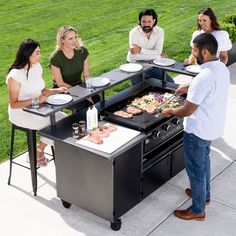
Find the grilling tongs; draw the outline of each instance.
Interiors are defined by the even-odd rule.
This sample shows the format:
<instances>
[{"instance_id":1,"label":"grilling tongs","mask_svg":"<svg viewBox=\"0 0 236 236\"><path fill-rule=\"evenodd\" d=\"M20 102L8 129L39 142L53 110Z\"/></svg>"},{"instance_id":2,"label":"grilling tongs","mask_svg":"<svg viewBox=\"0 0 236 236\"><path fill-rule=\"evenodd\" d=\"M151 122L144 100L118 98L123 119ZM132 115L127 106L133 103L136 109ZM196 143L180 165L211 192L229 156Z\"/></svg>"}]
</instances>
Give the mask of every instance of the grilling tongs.
<instances>
[{"instance_id":1,"label":"grilling tongs","mask_svg":"<svg viewBox=\"0 0 236 236\"><path fill-rule=\"evenodd\" d=\"M158 105L157 108L158 112L160 112L161 113L163 109L159 107L166 103L171 101L178 96L180 95L178 93L174 93L173 95L168 98L163 102Z\"/></svg>"}]
</instances>

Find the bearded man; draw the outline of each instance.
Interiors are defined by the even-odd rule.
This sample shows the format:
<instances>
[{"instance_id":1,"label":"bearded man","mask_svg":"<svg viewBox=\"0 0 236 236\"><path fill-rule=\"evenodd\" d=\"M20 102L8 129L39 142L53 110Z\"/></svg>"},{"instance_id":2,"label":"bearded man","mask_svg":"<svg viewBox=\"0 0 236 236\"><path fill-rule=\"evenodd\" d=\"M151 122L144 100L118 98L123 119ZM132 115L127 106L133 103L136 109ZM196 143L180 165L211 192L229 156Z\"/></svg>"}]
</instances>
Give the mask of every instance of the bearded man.
<instances>
[{"instance_id":1,"label":"bearded man","mask_svg":"<svg viewBox=\"0 0 236 236\"><path fill-rule=\"evenodd\" d=\"M157 58L163 57L167 57L167 55L162 53L164 40L164 31L161 27L157 26L158 17L156 13L153 9L145 9L139 13L139 25L132 29L129 34L129 45L130 47L128 51L127 60L129 62L147 61L151 61ZM154 67L156 68L152 68L145 73L145 77L148 78L153 77L158 79L162 79L163 73L161 69ZM172 78L167 75L167 82L174 82ZM132 84L135 84L140 81L132 81Z\"/></svg>"},{"instance_id":2,"label":"bearded man","mask_svg":"<svg viewBox=\"0 0 236 236\"><path fill-rule=\"evenodd\" d=\"M184 106L179 108L170 108L162 110L162 115L168 116L170 115L184 117L184 133L183 142L185 165L190 184L190 188L185 189L185 193L192 198L192 205L185 210L178 210L174 211L175 216L184 220L205 220L205 205L210 203L210 178L211 174L210 161L210 153L211 141L221 137L224 131L227 102L230 79L230 74L228 68L216 57L218 46L216 38L210 33L202 33L193 40L193 55L200 66L201 70L199 74L193 78L189 85L182 85L175 91L178 93L187 93L187 97Z\"/></svg>"}]
</instances>

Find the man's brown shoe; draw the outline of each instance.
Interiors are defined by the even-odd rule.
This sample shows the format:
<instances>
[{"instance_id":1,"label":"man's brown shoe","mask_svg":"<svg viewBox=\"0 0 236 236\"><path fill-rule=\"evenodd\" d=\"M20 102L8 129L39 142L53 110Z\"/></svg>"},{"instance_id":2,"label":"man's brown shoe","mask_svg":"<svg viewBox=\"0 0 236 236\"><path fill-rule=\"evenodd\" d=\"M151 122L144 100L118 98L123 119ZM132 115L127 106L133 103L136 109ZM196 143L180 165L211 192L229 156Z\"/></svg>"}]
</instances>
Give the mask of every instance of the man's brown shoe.
<instances>
[{"instance_id":1,"label":"man's brown shoe","mask_svg":"<svg viewBox=\"0 0 236 236\"><path fill-rule=\"evenodd\" d=\"M195 214L189 210L188 209L186 210L175 210L174 213L175 216L184 220L196 220L201 221L205 220L205 213Z\"/></svg>"},{"instance_id":2,"label":"man's brown shoe","mask_svg":"<svg viewBox=\"0 0 236 236\"><path fill-rule=\"evenodd\" d=\"M192 193L190 188L186 188L185 191L186 194L190 197L192 197ZM206 200L205 204L208 205L210 204L210 199L206 199Z\"/></svg>"}]
</instances>

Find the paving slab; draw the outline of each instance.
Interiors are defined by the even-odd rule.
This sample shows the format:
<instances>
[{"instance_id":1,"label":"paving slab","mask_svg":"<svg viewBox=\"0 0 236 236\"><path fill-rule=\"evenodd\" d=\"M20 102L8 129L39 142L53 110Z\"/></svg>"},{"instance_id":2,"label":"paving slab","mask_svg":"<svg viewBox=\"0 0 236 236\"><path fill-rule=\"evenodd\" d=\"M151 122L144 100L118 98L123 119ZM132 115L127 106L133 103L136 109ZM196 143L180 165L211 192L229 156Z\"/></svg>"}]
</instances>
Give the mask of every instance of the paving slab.
<instances>
[{"instance_id":1,"label":"paving slab","mask_svg":"<svg viewBox=\"0 0 236 236\"><path fill-rule=\"evenodd\" d=\"M234 160L228 156L216 146L215 148L214 145L211 149L211 155L210 153L211 159L211 179L215 178L215 177L228 167L228 166L232 164ZM167 182L173 185L183 189L183 190L188 187L189 187L189 182L186 171L185 169L179 173L174 177L170 180Z\"/></svg>"},{"instance_id":2,"label":"paving slab","mask_svg":"<svg viewBox=\"0 0 236 236\"><path fill-rule=\"evenodd\" d=\"M212 197L215 201L219 202L236 210L236 182L235 184L236 176L236 161L225 170L225 171L214 179L211 184L212 192ZM235 218L235 224L236 222L236 216Z\"/></svg>"},{"instance_id":3,"label":"paving slab","mask_svg":"<svg viewBox=\"0 0 236 236\"><path fill-rule=\"evenodd\" d=\"M97 236L104 235L135 235L139 236L147 235L150 230L162 223L163 219L167 218L175 209L188 199L181 189L172 185L166 184L157 190L128 212L122 218L122 227L119 232L115 232L110 229L110 223L78 207L73 205L68 209L63 207L60 200L56 195L55 176L55 167L53 161L45 168L38 169L38 179L40 184L38 190L38 196L33 196L30 178L29 171L14 165L13 174L15 178L13 186L8 186L4 177L8 173L9 163L0 164L0 192L2 203L0 206L0 212L4 212L4 217L1 217L1 230L7 235L15 235L19 232L24 232L24 235L70 235L68 236L81 235ZM14 218L18 219L13 227L9 227L9 220Z\"/></svg>"},{"instance_id":4,"label":"paving slab","mask_svg":"<svg viewBox=\"0 0 236 236\"><path fill-rule=\"evenodd\" d=\"M130 235L141 236L146 235L154 228L158 225L173 212L177 205L181 205L186 199L185 193L183 195L181 190L173 186L170 186L166 184L149 196L143 201L121 217L122 223L122 227L120 231L116 232L112 231L108 222L103 220L76 207L73 209L74 215L77 219L84 219L80 223L74 226L78 230L86 233L86 235L96 236L101 235L121 235L119 236Z\"/></svg>"},{"instance_id":5,"label":"paving slab","mask_svg":"<svg viewBox=\"0 0 236 236\"><path fill-rule=\"evenodd\" d=\"M236 108L235 103L236 105L236 98L232 97L229 97L228 100L228 104L226 116L226 125L224 134L221 138L225 140L224 141L223 145L221 145L222 150L229 154L230 151L231 153L231 159L232 157L235 161L236 156L235 158L236 155L232 155L232 150L234 153L234 149L236 149Z\"/></svg>"},{"instance_id":6,"label":"paving slab","mask_svg":"<svg viewBox=\"0 0 236 236\"><path fill-rule=\"evenodd\" d=\"M172 214L169 218L149 234L149 236L161 236L159 235L168 236L181 236L185 235L196 236L235 236L236 234L235 221L236 223L236 210L223 205L217 202L212 201L210 205L206 209L206 217L205 221L198 221L194 220L188 221L180 219L176 217ZM185 204L179 209L185 209L191 205L191 199Z\"/></svg>"},{"instance_id":7,"label":"paving slab","mask_svg":"<svg viewBox=\"0 0 236 236\"><path fill-rule=\"evenodd\" d=\"M228 67L230 71L230 78L231 82L230 80L231 84L231 90L232 92L235 88L236 84L236 63L232 64L232 65ZM234 97L236 97L236 93L231 93L233 94L229 94L232 95Z\"/></svg>"}]
</instances>

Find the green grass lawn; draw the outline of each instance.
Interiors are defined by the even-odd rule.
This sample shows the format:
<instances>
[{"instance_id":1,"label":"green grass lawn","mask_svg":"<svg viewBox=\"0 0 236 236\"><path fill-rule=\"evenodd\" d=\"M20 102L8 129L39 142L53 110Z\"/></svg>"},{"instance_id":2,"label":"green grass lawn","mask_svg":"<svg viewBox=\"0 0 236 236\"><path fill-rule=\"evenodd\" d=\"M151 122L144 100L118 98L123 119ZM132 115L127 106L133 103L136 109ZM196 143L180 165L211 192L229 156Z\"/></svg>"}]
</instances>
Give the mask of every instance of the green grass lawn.
<instances>
[{"instance_id":1,"label":"green grass lawn","mask_svg":"<svg viewBox=\"0 0 236 236\"><path fill-rule=\"evenodd\" d=\"M1 38L0 47L0 89L1 93L0 100L0 128L1 132L0 151L0 162L7 159L9 155L10 135L10 125L8 120L7 107L8 103L7 88L5 84L5 79L8 68L13 61L18 47L22 40L29 37L38 40L41 44L42 57L41 61L44 71L44 78L48 87L51 85L52 78L48 66L49 57L55 46L55 39L57 30L61 25L68 24L73 26L78 29L79 34L88 50L90 54L89 58L90 62L91 76L99 75L113 69L126 62L126 57L128 45L128 36L130 29L137 25L137 16L141 9L148 8L154 8L157 12L159 16L158 25L164 28L165 32L165 52L172 58L181 61L187 56L190 51L189 41L196 22L197 13L202 7L211 6L221 21L226 13L236 13L236 2L231 0L202 0L198 1L192 0L169 0L161 1L139 0L134 1L128 0L102 0L85 0L23 0L19 1L11 0L1 0L0 25ZM16 141L17 151L26 149L25 140L19 134ZM121 85L108 92L110 94L123 90L125 86Z\"/></svg>"}]
</instances>

